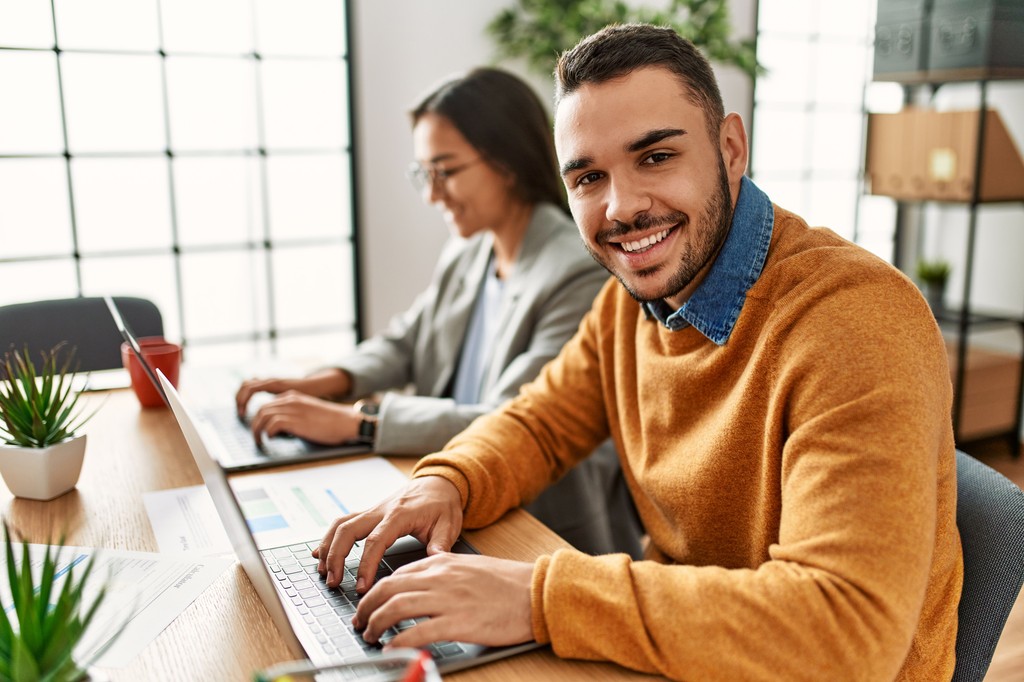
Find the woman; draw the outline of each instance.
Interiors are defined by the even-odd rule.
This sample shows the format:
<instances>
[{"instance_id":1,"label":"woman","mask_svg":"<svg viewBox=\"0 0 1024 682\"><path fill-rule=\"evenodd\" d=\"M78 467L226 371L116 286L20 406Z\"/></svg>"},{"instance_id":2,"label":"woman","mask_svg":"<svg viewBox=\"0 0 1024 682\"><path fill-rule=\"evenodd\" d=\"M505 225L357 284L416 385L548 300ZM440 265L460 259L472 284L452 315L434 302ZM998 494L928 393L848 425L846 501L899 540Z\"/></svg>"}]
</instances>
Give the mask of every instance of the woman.
<instances>
[{"instance_id":1,"label":"woman","mask_svg":"<svg viewBox=\"0 0 1024 682\"><path fill-rule=\"evenodd\" d=\"M240 414L254 392L264 391L280 395L257 412L252 424L255 434L289 433L326 444L362 437L379 453L421 455L437 450L478 416L492 410L529 382L573 334L608 274L588 256L566 211L547 114L532 89L516 77L498 69L481 68L442 84L412 111L415 161L409 174L426 201L440 209L455 238L445 247L429 287L404 314L393 320L388 331L364 342L336 366L300 379L266 379L245 381L236 397ZM526 508L579 549L593 553L624 551L638 556L640 529L610 441ZM359 399L354 406L333 401Z\"/></svg>"}]
</instances>

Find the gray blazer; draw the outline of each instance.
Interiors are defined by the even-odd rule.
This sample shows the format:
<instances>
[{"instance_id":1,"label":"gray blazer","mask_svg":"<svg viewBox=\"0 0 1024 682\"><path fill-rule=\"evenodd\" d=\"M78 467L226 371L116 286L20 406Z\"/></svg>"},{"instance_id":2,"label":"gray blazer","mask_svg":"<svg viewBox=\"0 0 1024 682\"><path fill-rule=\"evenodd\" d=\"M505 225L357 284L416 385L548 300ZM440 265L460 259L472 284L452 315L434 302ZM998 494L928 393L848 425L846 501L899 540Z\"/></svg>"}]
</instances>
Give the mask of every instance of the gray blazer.
<instances>
[{"instance_id":1,"label":"gray blazer","mask_svg":"<svg viewBox=\"0 0 1024 682\"><path fill-rule=\"evenodd\" d=\"M387 331L358 345L354 352L336 365L353 376L352 398L387 391L381 403L374 450L385 453L422 455L439 450L473 420L517 394L522 384L531 381L574 333L608 275L583 249L574 222L554 205L540 204L534 211L513 270L506 281L499 330L490 358L486 358L480 405L458 405L447 395L460 355L472 311L488 267L493 242L490 232L467 240L455 239L446 244L431 282L409 310L393 319ZM593 553L624 551L638 555L640 529L610 441L531 504L528 509L578 548Z\"/></svg>"}]
</instances>

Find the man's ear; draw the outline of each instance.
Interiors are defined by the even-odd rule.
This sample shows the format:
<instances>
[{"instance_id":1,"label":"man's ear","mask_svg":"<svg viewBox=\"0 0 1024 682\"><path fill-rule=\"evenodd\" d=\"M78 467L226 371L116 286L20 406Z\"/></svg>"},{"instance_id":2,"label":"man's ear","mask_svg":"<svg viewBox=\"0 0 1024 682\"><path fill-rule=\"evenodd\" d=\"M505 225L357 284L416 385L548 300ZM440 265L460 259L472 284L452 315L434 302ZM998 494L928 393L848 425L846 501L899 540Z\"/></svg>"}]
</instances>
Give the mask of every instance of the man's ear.
<instances>
[{"instance_id":1,"label":"man's ear","mask_svg":"<svg viewBox=\"0 0 1024 682\"><path fill-rule=\"evenodd\" d=\"M720 126L720 149L730 184L734 189L738 189L738 184L747 167L749 151L746 133L741 117L735 112L727 115Z\"/></svg>"}]
</instances>

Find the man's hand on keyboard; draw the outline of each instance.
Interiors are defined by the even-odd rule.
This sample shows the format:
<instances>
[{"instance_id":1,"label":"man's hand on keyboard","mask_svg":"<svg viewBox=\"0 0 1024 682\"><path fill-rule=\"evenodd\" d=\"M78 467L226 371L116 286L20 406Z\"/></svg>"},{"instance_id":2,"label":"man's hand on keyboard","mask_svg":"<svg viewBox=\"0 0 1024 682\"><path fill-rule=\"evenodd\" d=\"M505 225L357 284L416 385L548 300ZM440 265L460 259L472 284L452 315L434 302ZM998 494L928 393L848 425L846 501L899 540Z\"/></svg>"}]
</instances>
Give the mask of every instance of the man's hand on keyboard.
<instances>
[{"instance_id":1,"label":"man's hand on keyboard","mask_svg":"<svg viewBox=\"0 0 1024 682\"><path fill-rule=\"evenodd\" d=\"M517 644L533 639L530 592L533 564L477 555L443 553L434 555L399 568L392 575L381 581L362 598L352 623L356 629L363 629L363 639L375 644L382 634L401 620L426 616L430 618L396 634L385 647L421 647L437 641L462 641L494 646Z\"/></svg>"},{"instance_id":2,"label":"man's hand on keyboard","mask_svg":"<svg viewBox=\"0 0 1024 682\"><path fill-rule=\"evenodd\" d=\"M446 479L436 476L425 476L411 480L406 487L369 510L341 517L334 521L313 555L319 559L318 570L332 588L338 585L343 575L344 563L356 541L364 539L356 586L357 592L363 593L372 587L379 564L386 550L399 538L406 535L412 535L426 546L428 555L448 552L457 539L462 528L461 497L456 487Z\"/></svg>"}]
</instances>

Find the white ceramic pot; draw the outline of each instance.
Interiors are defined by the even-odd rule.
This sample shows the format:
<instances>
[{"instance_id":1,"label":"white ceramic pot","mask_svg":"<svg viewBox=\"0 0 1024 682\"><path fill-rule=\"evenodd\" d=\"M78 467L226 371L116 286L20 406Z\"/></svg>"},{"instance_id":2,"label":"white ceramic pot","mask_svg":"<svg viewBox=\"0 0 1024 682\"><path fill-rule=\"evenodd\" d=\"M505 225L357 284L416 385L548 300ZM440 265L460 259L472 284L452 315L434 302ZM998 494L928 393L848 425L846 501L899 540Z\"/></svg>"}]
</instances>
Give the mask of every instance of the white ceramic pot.
<instances>
[{"instance_id":1,"label":"white ceramic pot","mask_svg":"<svg viewBox=\"0 0 1024 682\"><path fill-rule=\"evenodd\" d=\"M31 448L9 445L0 445L0 474L12 494L18 497L39 500L50 500L73 489L77 483L85 454L86 438L83 434L45 448Z\"/></svg>"}]
</instances>

